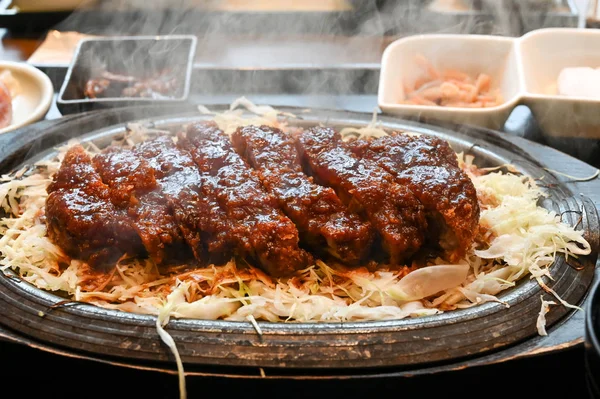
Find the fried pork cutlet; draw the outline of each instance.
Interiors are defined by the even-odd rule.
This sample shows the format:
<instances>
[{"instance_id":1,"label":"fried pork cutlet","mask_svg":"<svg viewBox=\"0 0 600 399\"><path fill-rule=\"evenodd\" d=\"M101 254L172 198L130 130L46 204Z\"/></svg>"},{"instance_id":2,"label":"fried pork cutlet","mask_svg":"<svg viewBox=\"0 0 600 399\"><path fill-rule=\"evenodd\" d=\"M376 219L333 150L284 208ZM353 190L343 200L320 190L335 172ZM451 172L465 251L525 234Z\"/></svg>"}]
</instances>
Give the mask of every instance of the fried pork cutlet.
<instances>
[{"instance_id":1,"label":"fried pork cutlet","mask_svg":"<svg viewBox=\"0 0 600 399\"><path fill-rule=\"evenodd\" d=\"M232 226L235 232L233 236L237 239L237 250L240 255L255 259L258 265L274 276L285 276L310 265L313 257L299 247L299 233L292 221L279 209L277 201L264 190L257 175L234 149L228 136L213 125L204 123L191 125L179 139L179 145L189 151L201 172L211 177L206 183L216 193L220 206L234 223Z\"/></svg>"},{"instance_id":2,"label":"fried pork cutlet","mask_svg":"<svg viewBox=\"0 0 600 399\"><path fill-rule=\"evenodd\" d=\"M364 214L380 235L383 248L389 256L390 263L397 264L403 262L420 248L424 241L427 224L422 206L408 188L397 183L392 175L371 161L359 158L345 145L339 133L330 128L313 127L297 135L297 142L303 158L318 181L335 189L337 193L349 207Z\"/></svg>"},{"instance_id":3,"label":"fried pork cutlet","mask_svg":"<svg viewBox=\"0 0 600 399\"><path fill-rule=\"evenodd\" d=\"M48 194L45 211L49 238L66 252L69 256L87 261L93 268L102 268L115 265L117 260L125 254L136 255L142 254L144 250L139 237L132 225L131 220L126 211L115 206L110 200L110 190L93 167L92 160L81 145L75 145L67 151L60 169L47 189Z\"/></svg>"},{"instance_id":4,"label":"fried pork cutlet","mask_svg":"<svg viewBox=\"0 0 600 399\"><path fill-rule=\"evenodd\" d=\"M231 258L232 254L231 221L217 203L216 198L209 185L205 183L206 177L200 172L189 153L175 144L172 137L166 136L161 136L137 145L132 149L137 155L146 160L154 172L160 188L160 196L166 198L175 223L192 251L195 258L202 264L225 262Z\"/></svg>"},{"instance_id":5,"label":"fried pork cutlet","mask_svg":"<svg viewBox=\"0 0 600 399\"><path fill-rule=\"evenodd\" d=\"M286 214L297 226L302 239L317 253L325 251L347 264L356 264L365 259L371 249L373 234L370 223L361 221L357 214L348 212L345 206L338 197L333 189L315 184L312 179L303 173L300 158L293 139L278 129L267 126L246 126L238 129L232 136L233 143L238 152L257 170L262 183L277 200L279 205Z\"/></svg>"},{"instance_id":6,"label":"fried pork cutlet","mask_svg":"<svg viewBox=\"0 0 600 399\"><path fill-rule=\"evenodd\" d=\"M438 138L424 135L417 136L395 133L388 136L366 140L350 141L348 145L356 155L376 163L395 177L397 182L409 188L425 207L432 227L429 234L433 236L430 241L439 242L449 253L451 260L456 261L464 255L476 235L480 212L476 190L470 178L459 168L456 155L447 142Z\"/></svg>"}]
</instances>

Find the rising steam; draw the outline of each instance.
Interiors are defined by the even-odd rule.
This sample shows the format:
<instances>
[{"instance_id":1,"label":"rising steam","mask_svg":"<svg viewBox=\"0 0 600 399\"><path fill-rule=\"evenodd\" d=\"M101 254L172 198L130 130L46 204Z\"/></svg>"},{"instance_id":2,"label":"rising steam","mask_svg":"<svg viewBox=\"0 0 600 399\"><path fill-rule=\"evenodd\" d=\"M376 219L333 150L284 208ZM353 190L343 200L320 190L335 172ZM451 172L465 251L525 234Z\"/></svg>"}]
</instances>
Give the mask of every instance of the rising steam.
<instances>
[{"instance_id":1,"label":"rising steam","mask_svg":"<svg viewBox=\"0 0 600 399\"><path fill-rule=\"evenodd\" d=\"M95 35L149 35L194 34L198 39L193 91L198 103L228 103L243 94L255 101L279 105L297 105L277 96L283 94L309 94L312 106L352 109L361 94L373 95L377 92L379 62L383 51L390 42L402 36L425 33L467 33L518 36L532 29L549 26L577 25L577 19L558 19L556 9L546 8L552 1L482 0L406 0L402 1L322 0L317 1L265 0L109 0L96 5L94 0L87 0L68 18L55 28L63 31L72 30ZM450 3L461 6L462 12L445 12ZM351 69L340 73L339 65L353 65ZM347 95L341 99L330 94Z\"/></svg>"}]
</instances>

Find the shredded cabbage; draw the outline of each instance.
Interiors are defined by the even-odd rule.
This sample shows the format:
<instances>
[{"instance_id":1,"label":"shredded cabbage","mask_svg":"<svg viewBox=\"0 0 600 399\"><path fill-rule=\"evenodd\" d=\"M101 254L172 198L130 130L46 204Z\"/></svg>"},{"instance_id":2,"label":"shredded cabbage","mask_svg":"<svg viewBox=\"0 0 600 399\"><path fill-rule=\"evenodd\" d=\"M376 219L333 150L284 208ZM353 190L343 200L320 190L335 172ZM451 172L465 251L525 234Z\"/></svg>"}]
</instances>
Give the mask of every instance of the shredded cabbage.
<instances>
[{"instance_id":1,"label":"shredded cabbage","mask_svg":"<svg viewBox=\"0 0 600 399\"><path fill-rule=\"evenodd\" d=\"M356 127L345 127L340 130L340 134L344 139L355 138L361 139L371 137L378 137L387 136L388 134L385 129L383 129L377 121L377 108L374 108L373 114L371 122L365 127L358 128Z\"/></svg>"},{"instance_id":2,"label":"shredded cabbage","mask_svg":"<svg viewBox=\"0 0 600 399\"><path fill-rule=\"evenodd\" d=\"M255 324L256 320L279 321L345 321L416 317L493 301L503 302L496 296L526 276L537 279L550 292L542 277L551 278L550 267L558 254L577 256L588 254L591 249L581 232L561 222L558 215L537 205L537 200L544 194L529 177L492 169L483 172L474 166L472 157L457 153L460 164L472 179L480 197L482 233L465 258L458 264L449 264L443 259L437 259L428 266L414 270L409 266L402 269L370 272L365 269L346 269L338 265L328 265L321 261L288 279L273 280L257 269L239 265L233 260L225 265L161 274L151 260L121 260L111 276L96 276L81 262L69 259L47 238L43 216L47 185L59 167L65 151L74 141L59 149L57 158L0 178L0 206L10 215L0 220L0 268L15 270L26 280L43 289L68 293L77 300L119 310L159 315L166 296L178 289L187 291L176 300L172 297L171 316L210 319L245 320ZM268 106L258 106L241 97L225 112L213 115L214 120L222 129L231 132L239 126L258 123L288 129L286 118L293 117ZM130 147L155 132L137 124L130 124L127 134L117 144ZM388 134L377 125L377 112L373 113L373 119L367 128L342 130L347 136ZM91 154L100 151L93 143L86 143ZM202 112L212 112L204 106Z\"/></svg>"},{"instance_id":3,"label":"shredded cabbage","mask_svg":"<svg viewBox=\"0 0 600 399\"><path fill-rule=\"evenodd\" d=\"M541 308L537 318L536 325L538 332L539 336L547 336L546 325L546 315L550 310L550 305L556 305L556 302L552 301L545 301L541 296Z\"/></svg>"},{"instance_id":4,"label":"shredded cabbage","mask_svg":"<svg viewBox=\"0 0 600 399\"><path fill-rule=\"evenodd\" d=\"M468 263L457 265L435 265L418 269L408 274L398 282L389 287L386 291L391 297L400 302L413 301L423 299L444 291L461 285L466 279L470 268Z\"/></svg>"},{"instance_id":5,"label":"shredded cabbage","mask_svg":"<svg viewBox=\"0 0 600 399\"><path fill-rule=\"evenodd\" d=\"M200 105L197 109L203 114L214 114L213 120L221 130L228 134L232 134L237 128L250 125L266 125L281 128L285 128L286 122L279 117L296 118L293 114L279 111L272 107L267 105L256 105L244 97L240 97L230 104L230 109L222 113L215 113L209 110L206 106ZM252 116L248 116L248 112L252 113Z\"/></svg>"},{"instance_id":6,"label":"shredded cabbage","mask_svg":"<svg viewBox=\"0 0 600 399\"><path fill-rule=\"evenodd\" d=\"M161 339L169 348L172 352L175 358L178 371L178 376L180 399L187 399L187 394L185 375L183 365L178 349L172 337L163 327L168 323L174 307L179 303L181 303L181 298L184 297L188 287L183 284L177 284L172 293L167 296L166 303L160 309L156 322L157 331Z\"/></svg>"},{"instance_id":7,"label":"shredded cabbage","mask_svg":"<svg viewBox=\"0 0 600 399\"><path fill-rule=\"evenodd\" d=\"M0 177L0 206L7 216L0 219L0 268L5 271L11 270L41 289L65 293L75 300L123 311L156 315L159 335L174 353L180 373L181 393L185 396L182 364L174 342L164 328L171 317L249 321L259 334L263 334L256 320L276 322L307 322L377 320L427 316L493 301L505 303L497 296L525 277L535 279L545 291L554 295L562 305L577 308L565 302L543 281L552 279L551 267L559 254L576 257L592 252L581 231L562 222L558 214L536 205L543 192L531 178L517 174L510 168L481 170L474 165L472 156L457 154L459 162L476 187L481 207L480 232L464 259L454 265L440 258L419 269L407 264L405 268L370 271L365 268L347 269L340 265L327 264L321 260L290 278L273 279L249 265L238 265L234 259L224 265L201 268L185 268L162 273L149 259L121 259L111 275L96 273L83 262L70 259L48 239L43 216L47 187L72 142L58 149L57 157ZM295 116L282 113L269 106L257 106L241 97L225 113L213 113L213 119L223 131L231 134L237 127L252 124L265 124L286 130L290 128L286 119ZM345 138L375 136L388 134L377 124L377 112L368 127L341 129ZM126 135L117 144L130 147L155 132L137 124L131 124ZM554 302L543 301L537 325L540 336L545 334L545 316ZM93 143L85 143L91 154L100 151ZM201 113L212 113L206 107L200 106Z\"/></svg>"}]
</instances>

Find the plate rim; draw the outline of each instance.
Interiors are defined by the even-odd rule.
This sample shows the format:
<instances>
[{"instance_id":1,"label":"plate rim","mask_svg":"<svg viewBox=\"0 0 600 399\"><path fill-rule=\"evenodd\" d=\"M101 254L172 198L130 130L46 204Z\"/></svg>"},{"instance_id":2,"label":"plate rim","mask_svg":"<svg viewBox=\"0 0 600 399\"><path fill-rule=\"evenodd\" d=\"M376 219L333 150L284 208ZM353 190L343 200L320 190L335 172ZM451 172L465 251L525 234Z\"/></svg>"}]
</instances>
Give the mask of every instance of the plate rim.
<instances>
[{"instance_id":1,"label":"plate rim","mask_svg":"<svg viewBox=\"0 0 600 399\"><path fill-rule=\"evenodd\" d=\"M234 326L232 333L238 333L245 337L244 339L257 340L259 344L262 338L257 336L257 335L250 323L245 323L247 327L243 328L242 325ZM201 325L197 325L199 320L192 320L192 324L196 324L196 328L192 329L195 333L204 332L212 333L222 331L220 332L227 333L223 329L219 327L219 323L214 323L214 321L208 321L207 326L203 329ZM321 110L319 109L320 112L329 113L333 112L339 115L345 113L354 116L360 117L360 123L365 124L369 122L372 116L371 114L345 111L339 112L341 111ZM173 319L173 324L169 324L170 331L175 334L180 338L179 332L185 328L188 322L184 320ZM379 322L360 322L360 328L355 331L355 334L360 334L370 329L368 327L378 327ZM269 329L269 325L264 322L258 322L267 332L267 336L280 334L284 335L294 335L286 333L286 331L272 331ZM65 307L52 312L55 312L64 315L76 310L76 308ZM391 120L396 123L407 125L409 125L414 122L395 117L392 117ZM124 122L100 129L101 130L106 130L109 128L118 128L123 129L127 122ZM420 125L424 129L445 129L437 126L426 125ZM554 324L558 323L564 316L568 316L570 312L566 312L552 322ZM165 119L175 120L179 118L177 115L167 115L162 118ZM136 122L143 121L147 119L160 120L160 115L159 117L135 119ZM402 330L402 324L412 324L402 320L406 320L407 319L400 319L400 326L396 327ZM284 328L289 329L299 325L299 323L293 323ZM335 331L329 330L323 331L324 335L330 334L335 334ZM486 304L476 307L479 309L487 305L490 307L495 306L495 304ZM93 136L97 131L92 131L83 136ZM164 349L163 352L162 361L169 358L168 354L164 354ZM346 326L352 323L331 323L338 326L342 324ZM295 109L290 107L279 107L283 110L288 109ZM306 335L314 334L314 332L306 331ZM380 120L391 119L388 117L381 117ZM412 321L417 324L424 318L419 318L419 321ZM194 115L194 118L199 119L200 115ZM486 129L475 128L479 131L483 131ZM453 131L453 133L460 135L460 132ZM374 323L370 326L366 325L365 323ZM310 323L312 328L316 323ZM384 331L380 330L379 332L389 332L389 330ZM348 333L350 331L345 330L344 333ZM150 317L155 319L155 315ZM235 322L225 322L230 324ZM445 314L453 313L455 312L449 312ZM319 325L324 325L323 323L319 323ZM497 138L502 139L499 135ZM584 293L583 298L587 295ZM443 314L435 316L443 316ZM212 327L208 326L212 323ZM188 334L191 330L187 330ZM416 364L412 364L413 368Z\"/></svg>"}]
</instances>

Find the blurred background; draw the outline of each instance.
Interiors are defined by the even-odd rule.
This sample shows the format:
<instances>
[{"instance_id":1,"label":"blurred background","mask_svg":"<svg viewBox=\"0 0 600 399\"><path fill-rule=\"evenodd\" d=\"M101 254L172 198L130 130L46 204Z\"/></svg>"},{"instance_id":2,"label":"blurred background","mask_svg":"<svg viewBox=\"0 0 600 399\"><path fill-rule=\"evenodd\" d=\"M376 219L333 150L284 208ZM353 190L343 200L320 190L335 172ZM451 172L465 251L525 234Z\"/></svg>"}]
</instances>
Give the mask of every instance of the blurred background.
<instances>
[{"instance_id":1,"label":"blurred background","mask_svg":"<svg viewBox=\"0 0 600 399\"><path fill-rule=\"evenodd\" d=\"M196 104L227 104L242 95L262 104L343 109L370 113L376 107L381 57L386 47L395 40L406 36L427 33L479 34L518 37L537 29L555 27L594 29L600 27L600 0L232 0L0 0L0 61L14 61L27 63L41 70L51 78L56 98L80 40L91 37L190 34L197 37L190 101ZM466 371L463 380L448 375L437 384L448 388L449 394L463 395L464 381L484 387L486 396L506 395L505 389L496 389L498 375L526 375L530 381L546 381L551 373L561 367L561 377L572 385L564 384L557 390L554 384L528 385L536 395L552 397L552 393L585 398L583 348L579 346L572 351L561 351L547 362L548 357L501 365L486 374L484 370ZM503 131L544 143L528 107L517 106L506 123ZM60 363L55 357L15 346L9 348L7 357L32 359L36 353L40 364L52 364L42 381L55 381L68 368L76 369L72 363ZM600 166L600 139L576 141L567 136L568 145L558 149L585 148L588 161ZM113 384L101 384L97 387L101 397L112 395L115 387L129 384L129 369L111 375ZM167 397L167 392L172 393L172 376L164 376L146 390L155 397ZM371 393L374 385L346 385L346 393ZM376 384L382 393L397 389L397 382L381 380ZM51 120L64 116L54 102L44 119ZM108 375L112 367L94 364L95 375ZM29 375L16 369L19 379L13 383L20 386L28 383ZM415 377L413 381L417 392L431 384ZM247 394L247 384L234 384L241 394ZM144 379L157 377L143 373ZM229 379L219 384L230 386ZM196 390L203 389L202 380ZM579 174L588 176L587 169Z\"/></svg>"},{"instance_id":2,"label":"blurred background","mask_svg":"<svg viewBox=\"0 0 600 399\"><path fill-rule=\"evenodd\" d=\"M468 33L519 36L532 30L547 27L575 27L595 24L598 13L597 0L302 0L90 0L0 0L0 33L3 37L0 58L28 59L45 40L48 33L52 33L50 47L54 54L37 54L36 62L63 62L68 55L56 53L62 45L65 52L78 40L73 34L56 36L56 32L75 32L82 35L141 35L194 34L199 36L198 64L207 67L260 67L313 65L324 66L377 64L386 45L402 36L423 33Z\"/></svg>"},{"instance_id":3,"label":"blurred background","mask_svg":"<svg viewBox=\"0 0 600 399\"><path fill-rule=\"evenodd\" d=\"M555 27L580 28L597 28L600 24L598 0L268 0L0 0L0 61L24 61L47 73L58 92L81 39L94 37L191 34L197 37L190 100L200 104L226 104L242 95L250 96L254 102L290 106L331 108L371 112L376 105L381 57L385 48L396 39L415 34L436 33L479 34L518 37L537 29ZM535 140L540 136L528 108L519 105L507 121L504 130ZM54 102L45 119L59 118L61 113Z\"/></svg>"}]
</instances>

